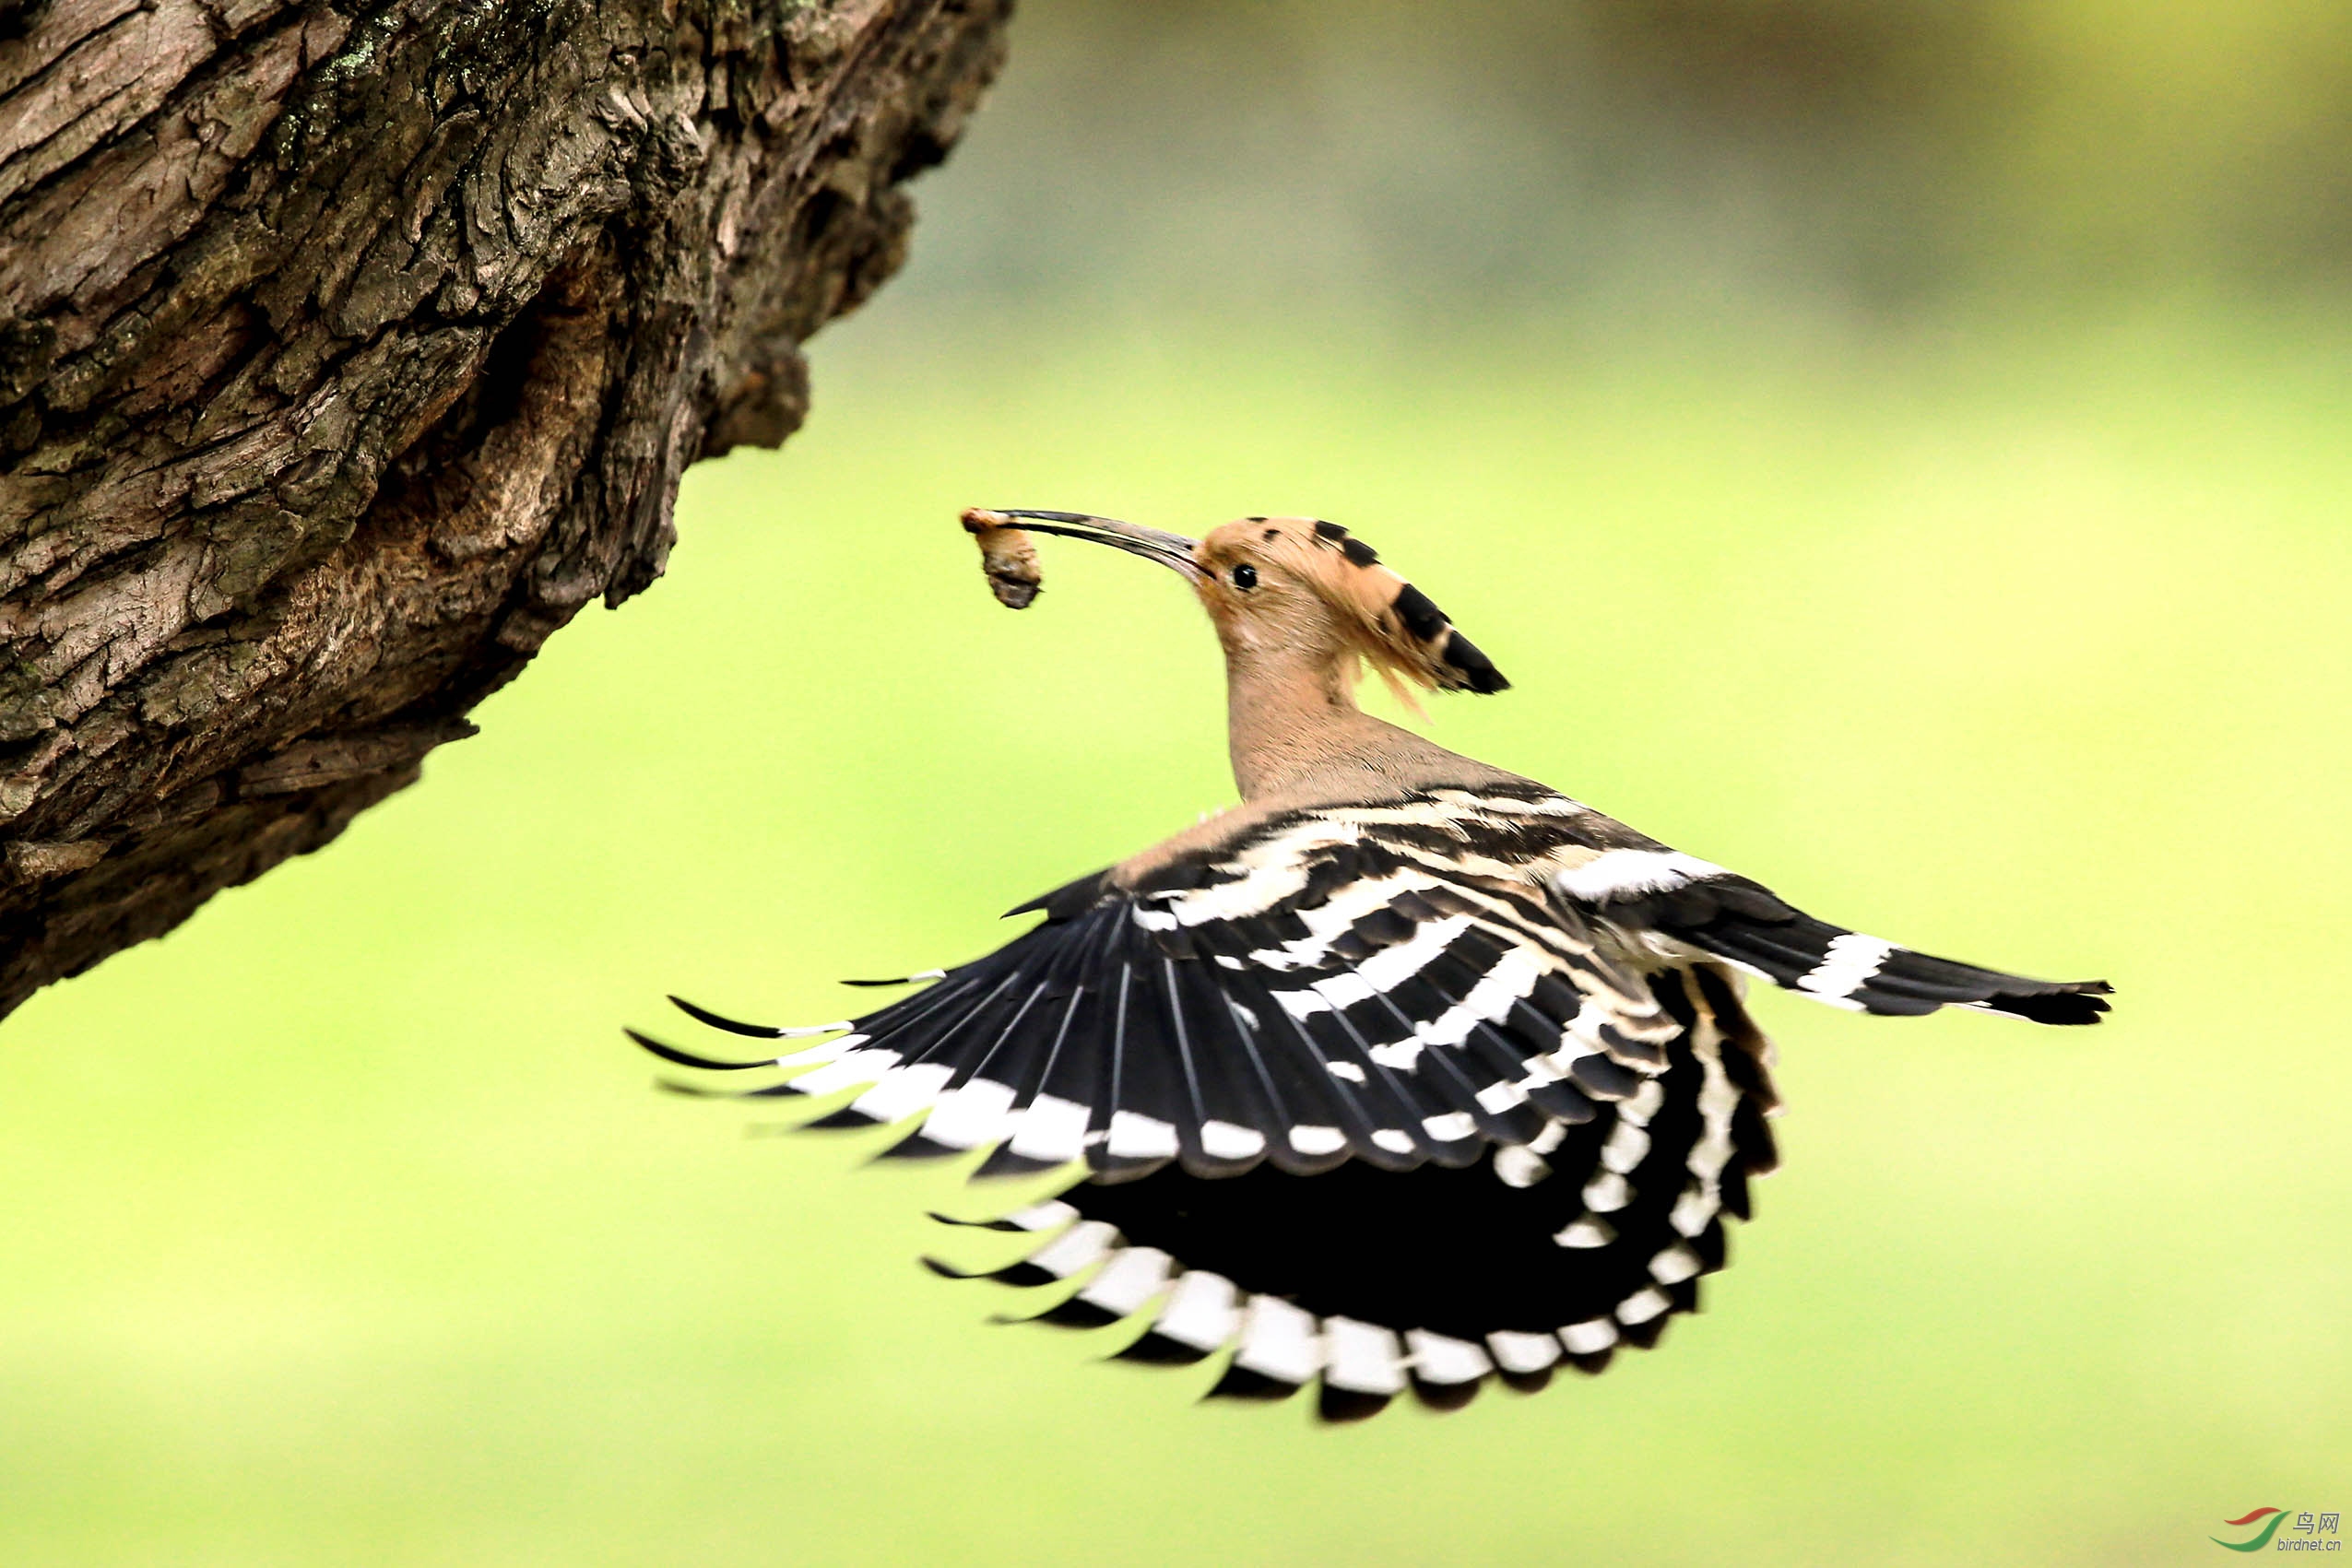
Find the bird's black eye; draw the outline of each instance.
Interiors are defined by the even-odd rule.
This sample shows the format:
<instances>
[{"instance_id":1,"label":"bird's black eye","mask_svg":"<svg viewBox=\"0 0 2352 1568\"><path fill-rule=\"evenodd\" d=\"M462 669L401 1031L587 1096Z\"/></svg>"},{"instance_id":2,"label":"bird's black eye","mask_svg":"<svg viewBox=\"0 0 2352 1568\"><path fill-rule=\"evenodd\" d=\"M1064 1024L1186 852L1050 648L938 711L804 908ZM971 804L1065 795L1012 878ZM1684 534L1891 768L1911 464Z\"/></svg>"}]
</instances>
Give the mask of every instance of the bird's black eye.
<instances>
[{"instance_id":1,"label":"bird's black eye","mask_svg":"<svg viewBox=\"0 0 2352 1568\"><path fill-rule=\"evenodd\" d=\"M1230 578L1235 588L1247 591L1255 587L1259 581L1258 572L1253 565L1245 562L1235 566L1231 570Z\"/></svg>"}]
</instances>

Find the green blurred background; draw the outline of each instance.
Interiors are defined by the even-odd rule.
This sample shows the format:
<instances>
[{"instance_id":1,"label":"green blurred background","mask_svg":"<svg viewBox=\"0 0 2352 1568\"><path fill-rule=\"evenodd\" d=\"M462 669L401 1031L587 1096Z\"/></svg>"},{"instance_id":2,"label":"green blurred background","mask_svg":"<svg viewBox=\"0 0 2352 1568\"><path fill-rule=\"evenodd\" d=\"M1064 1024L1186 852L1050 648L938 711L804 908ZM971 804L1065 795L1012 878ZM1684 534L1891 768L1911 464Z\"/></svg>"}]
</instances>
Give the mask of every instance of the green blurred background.
<instances>
[{"instance_id":1,"label":"green blurred background","mask_svg":"<svg viewBox=\"0 0 2352 1568\"><path fill-rule=\"evenodd\" d=\"M0 1034L0 1562L29 1564L2206 1562L2225 1517L2352 1503L2352 1055L2346 1053L2352 475L2352 11L2338 3L1769 0L1188 5L1033 0L996 100L932 179L909 273L816 348L817 412L783 454L742 453L690 477L669 576L636 603L576 623L402 795L332 845L27 1006ZM1436 738L1555 784L1837 918L1964 958L2119 983L2109 1027L2059 1035L1975 1015L1890 1022L1764 996L1783 1052L1785 1157L1701 1315L1598 1379L1327 1432L1298 1408L1193 1406L1209 1375L1096 1366L1100 1339L984 1323L999 1298L919 1273L916 1251L999 1257L1003 1237L933 1234L926 1207L983 1205L939 1170L857 1170L870 1137L762 1137L758 1113L657 1096L619 1023L662 1024L668 989L752 1017L836 1017L834 978L964 959L1002 937L994 912L1165 833L1228 798L1214 644L1174 578L1046 541L1047 595L1021 618L990 604L952 513L966 502L1095 509L1188 530L1242 513L1304 511L1351 524L1444 602L1519 684L1503 699L1435 703Z\"/></svg>"}]
</instances>

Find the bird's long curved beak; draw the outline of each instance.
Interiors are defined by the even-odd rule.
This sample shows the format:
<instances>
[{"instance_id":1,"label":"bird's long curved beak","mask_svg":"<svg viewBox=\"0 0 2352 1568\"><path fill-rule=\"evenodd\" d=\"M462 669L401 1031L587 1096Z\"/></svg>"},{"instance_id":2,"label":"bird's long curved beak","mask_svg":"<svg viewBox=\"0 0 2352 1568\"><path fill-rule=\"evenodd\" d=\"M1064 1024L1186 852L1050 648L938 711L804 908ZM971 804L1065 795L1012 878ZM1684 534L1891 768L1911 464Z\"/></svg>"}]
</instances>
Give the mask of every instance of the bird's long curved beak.
<instances>
[{"instance_id":1,"label":"bird's long curved beak","mask_svg":"<svg viewBox=\"0 0 2352 1568\"><path fill-rule=\"evenodd\" d=\"M1053 511L1014 509L990 513L986 515L1006 520L1006 525L1105 545L1164 565L1195 582L1205 575L1193 558L1196 541L1186 536L1101 516Z\"/></svg>"}]
</instances>

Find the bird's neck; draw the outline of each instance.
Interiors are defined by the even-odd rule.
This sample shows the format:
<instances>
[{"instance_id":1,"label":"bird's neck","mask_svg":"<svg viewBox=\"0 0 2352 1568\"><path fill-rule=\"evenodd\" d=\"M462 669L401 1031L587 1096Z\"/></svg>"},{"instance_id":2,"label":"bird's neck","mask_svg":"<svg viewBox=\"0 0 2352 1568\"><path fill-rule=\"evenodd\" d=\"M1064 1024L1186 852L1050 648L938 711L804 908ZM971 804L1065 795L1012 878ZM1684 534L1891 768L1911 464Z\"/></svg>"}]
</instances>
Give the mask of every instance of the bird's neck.
<instances>
[{"instance_id":1,"label":"bird's neck","mask_svg":"<svg viewBox=\"0 0 2352 1568\"><path fill-rule=\"evenodd\" d=\"M1260 798L1358 760L1395 730L1360 711L1354 699L1354 657L1227 647L1229 747L1236 784L1245 802Z\"/></svg>"}]
</instances>

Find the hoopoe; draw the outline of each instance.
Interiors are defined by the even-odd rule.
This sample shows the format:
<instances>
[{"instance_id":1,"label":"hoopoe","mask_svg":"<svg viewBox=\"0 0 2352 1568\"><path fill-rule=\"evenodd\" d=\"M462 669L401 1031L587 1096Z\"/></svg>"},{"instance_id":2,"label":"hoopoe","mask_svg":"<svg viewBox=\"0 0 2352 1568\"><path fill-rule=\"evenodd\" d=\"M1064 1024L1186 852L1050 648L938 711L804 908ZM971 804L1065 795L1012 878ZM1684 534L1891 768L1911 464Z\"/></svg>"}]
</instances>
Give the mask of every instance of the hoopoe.
<instances>
[{"instance_id":1,"label":"hoopoe","mask_svg":"<svg viewBox=\"0 0 2352 1568\"><path fill-rule=\"evenodd\" d=\"M929 987L859 1018L802 1030L742 1024L679 1000L702 1023L761 1039L831 1038L758 1063L712 1060L631 1032L649 1051L691 1067L797 1069L755 1095L859 1093L812 1126L906 1126L889 1157L949 1157L987 1149L974 1179L1071 1170L1063 1196L986 1223L1041 1238L1023 1259L987 1276L1013 1285L1079 1284L1036 1321L1093 1327L1149 1315L1125 1359L1188 1363L1231 1352L1211 1395L1281 1398L1316 1383L1324 1418L1367 1416L1407 1389L1439 1409L1465 1403L1489 1377L1532 1390L1562 1364L1594 1373L1623 1346L1649 1348L1726 1259L1725 1221L1751 1215L1750 1180L1775 1168L1770 1048L1741 1001L1747 975L1849 1010L1912 1016L1956 1005L2062 1026L2098 1021L2105 982L2048 983L1933 957L1812 918L1755 881L1659 843L1544 785L1453 752L1360 710L1353 690L1365 664L1398 686L1494 694L1509 683L1430 600L1341 525L1306 518L1245 517L1198 540L1086 513L968 513L975 532L1012 526L1112 546L1170 568L1190 583L1223 645L1237 804L1136 855L1019 906L1043 922L985 958L911 978ZM1025 541L983 540L999 595L1025 605L1037 578Z\"/></svg>"}]
</instances>

